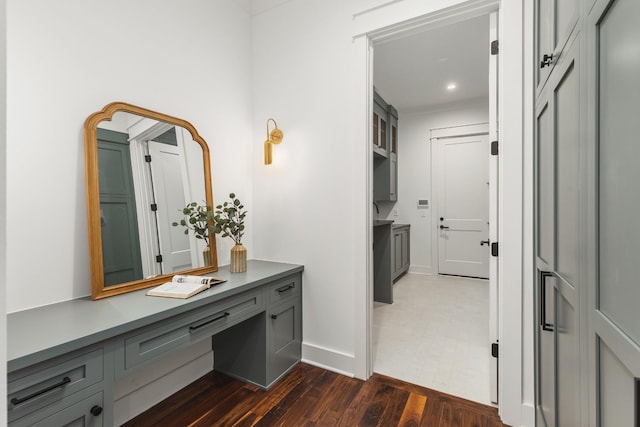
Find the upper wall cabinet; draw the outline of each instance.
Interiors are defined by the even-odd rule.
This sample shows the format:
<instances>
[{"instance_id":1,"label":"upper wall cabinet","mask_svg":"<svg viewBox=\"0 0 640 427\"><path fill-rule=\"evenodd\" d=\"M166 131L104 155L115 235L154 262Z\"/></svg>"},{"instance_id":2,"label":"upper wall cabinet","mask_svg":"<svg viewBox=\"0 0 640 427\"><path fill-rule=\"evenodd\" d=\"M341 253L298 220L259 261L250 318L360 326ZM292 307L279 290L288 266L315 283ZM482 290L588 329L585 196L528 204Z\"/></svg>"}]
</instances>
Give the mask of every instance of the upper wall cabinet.
<instances>
[{"instance_id":1,"label":"upper wall cabinet","mask_svg":"<svg viewBox=\"0 0 640 427\"><path fill-rule=\"evenodd\" d=\"M373 193L374 201L397 201L397 196L398 182L397 178L398 168L397 160L398 146L398 113L396 109L385 101L374 89L373 123L372 136L374 158L373 165L374 174Z\"/></svg>"},{"instance_id":2,"label":"upper wall cabinet","mask_svg":"<svg viewBox=\"0 0 640 427\"><path fill-rule=\"evenodd\" d=\"M549 75L562 54L575 26L578 21L580 4L579 0L536 0L536 37L535 41L536 61L536 82L537 94L541 89Z\"/></svg>"},{"instance_id":3,"label":"upper wall cabinet","mask_svg":"<svg viewBox=\"0 0 640 427\"><path fill-rule=\"evenodd\" d=\"M374 91L373 126L372 135L373 149L374 153L383 157L388 157L387 149L388 147L389 126L387 110L388 106L384 100L376 93Z\"/></svg>"}]
</instances>

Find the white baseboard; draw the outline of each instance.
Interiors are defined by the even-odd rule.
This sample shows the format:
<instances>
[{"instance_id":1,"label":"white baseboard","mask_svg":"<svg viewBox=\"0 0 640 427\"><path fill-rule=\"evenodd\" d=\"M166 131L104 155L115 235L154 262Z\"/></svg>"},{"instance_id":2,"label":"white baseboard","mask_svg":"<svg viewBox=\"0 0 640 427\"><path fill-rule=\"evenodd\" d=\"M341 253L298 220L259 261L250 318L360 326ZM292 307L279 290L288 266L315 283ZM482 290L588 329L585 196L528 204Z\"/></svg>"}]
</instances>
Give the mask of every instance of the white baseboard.
<instances>
[{"instance_id":1,"label":"white baseboard","mask_svg":"<svg viewBox=\"0 0 640 427\"><path fill-rule=\"evenodd\" d=\"M139 369L116 381L114 389L114 425L121 425L173 394L212 370L213 366L213 355L210 340L204 340L199 343L167 356L156 362Z\"/></svg>"},{"instance_id":2,"label":"white baseboard","mask_svg":"<svg viewBox=\"0 0 640 427\"><path fill-rule=\"evenodd\" d=\"M535 408L533 404L527 403L523 403L521 411L521 425L524 427L535 427Z\"/></svg>"},{"instance_id":3,"label":"white baseboard","mask_svg":"<svg viewBox=\"0 0 640 427\"><path fill-rule=\"evenodd\" d=\"M344 353L307 343L302 343L302 361L311 365L317 366L337 373L351 377L354 377L355 368L355 359L353 355Z\"/></svg>"},{"instance_id":4,"label":"white baseboard","mask_svg":"<svg viewBox=\"0 0 640 427\"><path fill-rule=\"evenodd\" d=\"M431 266L410 265L408 272L410 273L428 275L433 275L432 268Z\"/></svg>"}]
</instances>

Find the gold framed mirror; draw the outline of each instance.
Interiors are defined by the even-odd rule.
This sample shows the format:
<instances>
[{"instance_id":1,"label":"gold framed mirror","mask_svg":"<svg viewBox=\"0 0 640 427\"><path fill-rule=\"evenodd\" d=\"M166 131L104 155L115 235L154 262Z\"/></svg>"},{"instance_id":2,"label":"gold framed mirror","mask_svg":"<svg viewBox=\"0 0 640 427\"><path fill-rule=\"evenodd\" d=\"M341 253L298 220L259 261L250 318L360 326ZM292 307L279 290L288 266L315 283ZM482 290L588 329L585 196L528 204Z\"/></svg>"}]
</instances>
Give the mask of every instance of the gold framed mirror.
<instances>
[{"instance_id":1,"label":"gold framed mirror","mask_svg":"<svg viewBox=\"0 0 640 427\"><path fill-rule=\"evenodd\" d=\"M193 126L185 120L122 102L113 102L89 116L85 122L85 169L92 299L100 299L160 284L169 280L175 274L201 274L218 271L215 235L199 234L180 224L185 217L183 210L188 204L213 207L209 147Z\"/></svg>"}]
</instances>

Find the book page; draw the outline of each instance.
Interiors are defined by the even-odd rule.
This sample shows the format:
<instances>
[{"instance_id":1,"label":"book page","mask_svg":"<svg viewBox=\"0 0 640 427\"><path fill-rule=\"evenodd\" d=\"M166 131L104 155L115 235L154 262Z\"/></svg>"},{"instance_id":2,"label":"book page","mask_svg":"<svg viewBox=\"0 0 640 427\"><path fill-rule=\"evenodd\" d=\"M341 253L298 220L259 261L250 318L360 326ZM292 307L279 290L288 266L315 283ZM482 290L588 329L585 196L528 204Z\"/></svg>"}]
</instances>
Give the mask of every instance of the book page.
<instances>
[{"instance_id":1,"label":"book page","mask_svg":"<svg viewBox=\"0 0 640 427\"><path fill-rule=\"evenodd\" d=\"M182 283L191 283L208 285L209 286L213 284L219 283L225 280L213 277L208 277L189 275L174 275L171 282Z\"/></svg>"}]
</instances>

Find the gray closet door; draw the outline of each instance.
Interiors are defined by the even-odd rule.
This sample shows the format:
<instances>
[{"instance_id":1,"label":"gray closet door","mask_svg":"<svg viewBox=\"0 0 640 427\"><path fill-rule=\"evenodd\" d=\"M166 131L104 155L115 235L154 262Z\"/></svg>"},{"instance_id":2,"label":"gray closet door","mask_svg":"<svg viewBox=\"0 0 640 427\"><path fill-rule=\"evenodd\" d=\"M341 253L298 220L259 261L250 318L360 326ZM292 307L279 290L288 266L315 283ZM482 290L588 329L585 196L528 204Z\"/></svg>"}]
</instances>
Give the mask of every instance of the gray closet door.
<instances>
[{"instance_id":1,"label":"gray closet door","mask_svg":"<svg viewBox=\"0 0 640 427\"><path fill-rule=\"evenodd\" d=\"M570 37L579 17L580 4L580 0L535 0L536 25L535 32L535 58L537 63L535 75L536 88L540 91L548 78ZM544 67L539 65L543 62L547 63Z\"/></svg>"},{"instance_id":2,"label":"gray closet door","mask_svg":"<svg viewBox=\"0 0 640 427\"><path fill-rule=\"evenodd\" d=\"M640 224L640 141L638 125L640 121L640 2L636 0L597 1L589 17L590 34L588 50L594 77L589 86L591 93L590 117L594 119L591 141L595 146L589 167L594 188L591 193L596 206L589 207L594 213L590 220L591 252L590 287L592 291L589 310L592 382L594 390L592 416L597 426L640 426L638 405L640 394L638 379L640 375Z\"/></svg>"},{"instance_id":3,"label":"gray closet door","mask_svg":"<svg viewBox=\"0 0 640 427\"><path fill-rule=\"evenodd\" d=\"M579 203L580 113L579 39L573 39L563 54L563 59L556 66L538 100L536 120L536 260L537 275L536 298L538 330L536 336L536 386L537 426L581 426L580 399L580 344L579 299L582 286L579 279L580 215Z\"/></svg>"}]
</instances>

